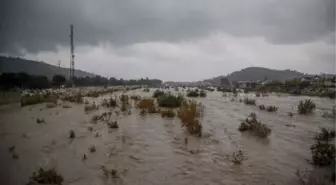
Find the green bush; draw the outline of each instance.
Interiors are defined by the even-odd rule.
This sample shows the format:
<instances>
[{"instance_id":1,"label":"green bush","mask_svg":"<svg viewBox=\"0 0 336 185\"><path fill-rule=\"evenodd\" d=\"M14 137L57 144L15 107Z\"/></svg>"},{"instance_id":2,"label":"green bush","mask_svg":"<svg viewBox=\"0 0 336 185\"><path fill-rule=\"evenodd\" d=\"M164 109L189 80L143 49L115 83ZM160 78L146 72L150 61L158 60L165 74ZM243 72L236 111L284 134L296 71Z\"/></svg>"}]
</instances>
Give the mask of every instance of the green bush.
<instances>
[{"instance_id":1,"label":"green bush","mask_svg":"<svg viewBox=\"0 0 336 185\"><path fill-rule=\"evenodd\" d=\"M169 93L165 93L167 94L162 95L157 99L159 107L174 108L180 107L182 103L182 102L184 99L185 98L181 95L176 96Z\"/></svg>"},{"instance_id":2,"label":"green bush","mask_svg":"<svg viewBox=\"0 0 336 185\"><path fill-rule=\"evenodd\" d=\"M301 114L310 114L315 110L316 106L316 105L312 100L308 99L309 100L300 101L298 107L298 113Z\"/></svg>"}]
</instances>

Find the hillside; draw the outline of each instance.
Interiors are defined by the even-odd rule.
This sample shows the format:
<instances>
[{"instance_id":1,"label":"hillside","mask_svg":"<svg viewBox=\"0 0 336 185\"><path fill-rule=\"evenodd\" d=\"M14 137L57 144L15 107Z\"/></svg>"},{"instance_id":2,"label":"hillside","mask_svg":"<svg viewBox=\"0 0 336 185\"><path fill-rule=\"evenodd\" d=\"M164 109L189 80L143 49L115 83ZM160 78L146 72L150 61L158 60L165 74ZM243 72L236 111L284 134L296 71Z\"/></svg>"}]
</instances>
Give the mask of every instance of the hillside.
<instances>
[{"instance_id":1,"label":"hillside","mask_svg":"<svg viewBox=\"0 0 336 185\"><path fill-rule=\"evenodd\" d=\"M296 77L302 76L305 74L296 71L288 70L277 70L259 67L251 67L240 70L241 71L236 71L232 73L227 76L231 82L234 81L247 81L262 80L266 79L271 80L283 80L290 79ZM221 82L221 78L225 76L219 76L211 79L204 80L204 82L209 82L213 84L220 84Z\"/></svg>"},{"instance_id":2,"label":"hillside","mask_svg":"<svg viewBox=\"0 0 336 185\"><path fill-rule=\"evenodd\" d=\"M64 75L67 79L69 76L69 69L67 68L62 68L42 62L35 61L18 58L0 56L0 73L12 72L15 73L21 72L25 72L32 75L42 75L46 76L50 79L56 74ZM93 78L94 74L79 70L75 70L75 75L78 77L83 77L88 76Z\"/></svg>"}]
</instances>

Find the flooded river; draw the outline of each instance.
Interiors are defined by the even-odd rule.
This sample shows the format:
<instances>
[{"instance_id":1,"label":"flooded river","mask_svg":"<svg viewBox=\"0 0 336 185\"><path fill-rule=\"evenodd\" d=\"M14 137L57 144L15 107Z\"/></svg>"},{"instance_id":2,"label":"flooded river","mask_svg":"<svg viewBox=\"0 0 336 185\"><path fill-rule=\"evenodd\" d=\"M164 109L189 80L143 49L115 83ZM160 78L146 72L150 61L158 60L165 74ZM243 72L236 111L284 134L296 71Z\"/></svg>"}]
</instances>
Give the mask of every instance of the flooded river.
<instances>
[{"instance_id":1,"label":"flooded river","mask_svg":"<svg viewBox=\"0 0 336 185\"><path fill-rule=\"evenodd\" d=\"M334 100L310 97L316 104L317 108L313 115L300 115L288 116L288 112L295 112L298 101L309 97L278 96L274 95L256 98L257 104L274 105L279 107L278 111L273 113L262 111L256 106L249 106L237 101L231 101L232 97L223 97L221 92L208 92L207 98L197 98L205 107L202 119L203 131L203 136L199 138L188 134L182 126L178 118L171 119L163 118L159 115L139 116L139 109L132 108L132 115L125 114L116 115L113 111L112 120L118 120L119 129L108 129L106 125L101 123L94 124L90 121L93 115L107 111L103 108L88 114L84 114L84 104L66 103L72 108L62 108L62 104L54 108L46 108L45 104L22 107L18 104L8 105L0 107L0 167L1 181L5 184L21 185L27 183L30 176L39 167L55 167L64 179L64 184L82 185L115 184L144 185L218 185L262 185L274 184L279 185L298 184L296 170L312 169L312 165L307 160L311 159L310 146L314 142L313 138L320 127L334 129L334 119L322 117L323 112L331 109L335 104ZM266 139L261 139L248 133L242 133L238 131L239 123L248 116L251 112L255 112L260 120L272 129L271 135ZM101 165L111 168L117 169L121 178L107 179L102 176ZM241 165L236 165L227 157L239 149L243 150L246 158ZM132 95L151 96L153 92L144 92L137 90L127 92ZM13 159L7 148L14 145L19 158ZM70 129L76 132L76 138L72 140L68 138ZM36 124L36 118L44 118L46 124ZM93 144L96 148L96 152L91 153L87 150ZM99 98L87 98L91 101L100 102ZM87 154L87 160L82 160L83 154ZM89 131L89 127L93 127L93 131ZM241 94L241 96L254 96Z\"/></svg>"}]
</instances>

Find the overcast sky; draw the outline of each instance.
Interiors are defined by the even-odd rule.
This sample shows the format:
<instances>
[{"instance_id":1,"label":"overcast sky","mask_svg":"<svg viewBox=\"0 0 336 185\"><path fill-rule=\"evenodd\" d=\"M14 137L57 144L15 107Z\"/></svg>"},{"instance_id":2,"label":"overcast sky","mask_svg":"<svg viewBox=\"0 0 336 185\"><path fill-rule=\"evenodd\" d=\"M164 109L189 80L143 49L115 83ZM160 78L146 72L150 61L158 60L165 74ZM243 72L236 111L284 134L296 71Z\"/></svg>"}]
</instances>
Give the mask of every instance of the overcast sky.
<instances>
[{"instance_id":1,"label":"overcast sky","mask_svg":"<svg viewBox=\"0 0 336 185\"><path fill-rule=\"evenodd\" d=\"M190 1L182 0L42 0L0 0L0 53L7 55L21 56L30 59L40 60L56 65L58 60L62 61L62 66L68 67L70 58L69 41L69 24L74 24L75 38L75 67L90 72L110 77L125 78L125 79L145 77L179 81L198 80L227 74L246 67L257 66L279 69L294 69L302 72L315 73L335 73L335 0L196 0Z\"/></svg>"}]
</instances>

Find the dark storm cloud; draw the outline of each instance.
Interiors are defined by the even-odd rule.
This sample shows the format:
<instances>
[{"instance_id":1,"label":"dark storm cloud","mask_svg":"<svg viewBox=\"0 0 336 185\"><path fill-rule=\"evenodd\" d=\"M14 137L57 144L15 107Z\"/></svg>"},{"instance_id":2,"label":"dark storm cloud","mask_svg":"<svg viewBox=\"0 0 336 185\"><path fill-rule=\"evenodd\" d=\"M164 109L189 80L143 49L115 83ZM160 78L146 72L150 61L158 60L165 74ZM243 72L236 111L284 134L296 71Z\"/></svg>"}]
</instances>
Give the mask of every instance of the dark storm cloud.
<instances>
[{"instance_id":1,"label":"dark storm cloud","mask_svg":"<svg viewBox=\"0 0 336 185\"><path fill-rule=\"evenodd\" d=\"M197 39L218 32L224 32L235 36L254 37L252 36L263 37L268 41L277 44L297 44L316 40L335 31L335 0L284 0L280 1L264 0L245 1L241 0L232 1L226 0L205 0L187 1L173 0L169 1L147 0L143 1L127 0L118 1L98 0L32 0L26 1L6 0L1 3L0 23L0 52L14 52L24 48L29 52L37 52L43 50L54 50L57 45L69 46L69 26L72 22L75 26L75 37L76 45L95 45L101 42L110 42L114 45L124 45L142 42L159 41L176 41Z\"/></svg>"}]
</instances>

